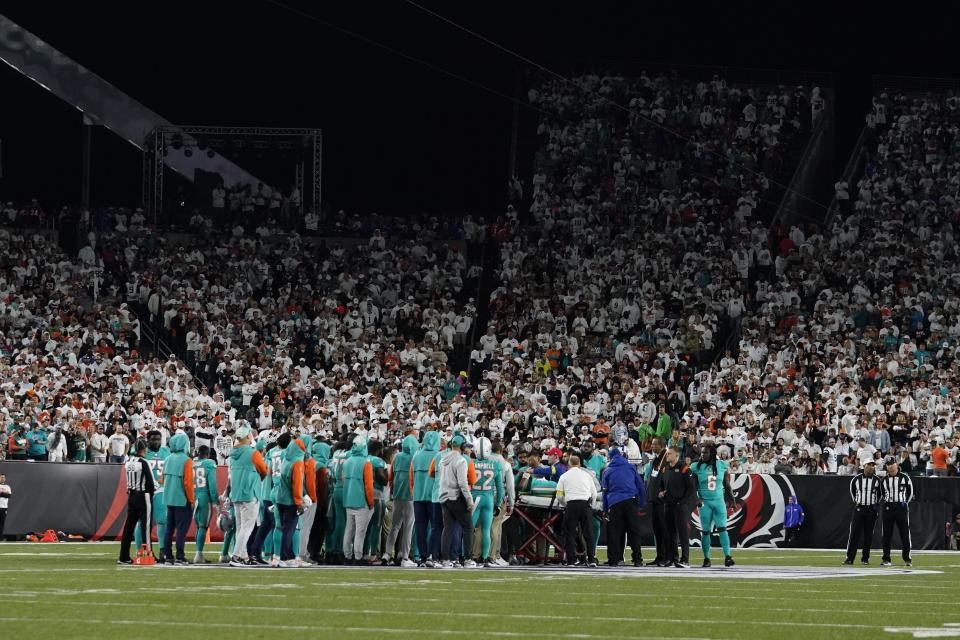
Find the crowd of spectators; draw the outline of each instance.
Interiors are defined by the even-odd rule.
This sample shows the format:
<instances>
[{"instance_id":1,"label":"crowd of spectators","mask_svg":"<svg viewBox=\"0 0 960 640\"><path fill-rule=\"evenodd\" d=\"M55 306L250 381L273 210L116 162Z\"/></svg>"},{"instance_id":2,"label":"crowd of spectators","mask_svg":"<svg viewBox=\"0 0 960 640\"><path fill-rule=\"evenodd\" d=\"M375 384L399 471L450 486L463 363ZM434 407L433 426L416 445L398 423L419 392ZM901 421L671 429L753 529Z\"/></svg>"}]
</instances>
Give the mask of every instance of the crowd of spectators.
<instances>
[{"instance_id":1,"label":"crowd of spectators","mask_svg":"<svg viewBox=\"0 0 960 640\"><path fill-rule=\"evenodd\" d=\"M953 99L878 96L874 152L849 208L826 227L769 225L769 178L790 170L786 149L800 140L824 105L818 88L756 88L644 75L639 78L582 76L573 84L545 81L531 90L530 101L551 114L540 123L530 203L509 208L500 221L334 215L323 224L355 241L333 244L271 227L269 211L244 225L221 226L214 212L197 211L190 220L194 234L174 236L146 228L140 211L118 210L94 214L77 257L64 256L44 234L1 232L0 323L6 455L99 460L124 453L120 436L159 428L167 439L177 428L215 447L223 462L239 425L275 433L283 429L333 438L345 430L392 443L413 429L501 438L513 462L593 441L601 452L616 442L639 465L656 435L694 459L705 444L716 443L734 473L852 474L869 458L896 455L907 472L943 475L956 471L956 336L960 334L958 283L950 271L958 175ZM489 299L473 300L483 273L476 247L494 237L500 254ZM144 333L155 333L172 346L171 358L145 357Z\"/></svg>"}]
</instances>

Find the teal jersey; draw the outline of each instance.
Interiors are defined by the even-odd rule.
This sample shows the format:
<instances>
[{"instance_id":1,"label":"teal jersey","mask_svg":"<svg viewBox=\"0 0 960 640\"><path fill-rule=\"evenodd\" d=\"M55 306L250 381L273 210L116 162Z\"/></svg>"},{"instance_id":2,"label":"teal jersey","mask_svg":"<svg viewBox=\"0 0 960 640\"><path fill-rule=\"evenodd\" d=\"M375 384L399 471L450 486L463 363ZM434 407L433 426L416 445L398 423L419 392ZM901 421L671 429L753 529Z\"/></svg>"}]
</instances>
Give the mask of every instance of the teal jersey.
<instances>
[{"instance_id":1,"label":"teal jersey","mask_svg":"<svg viewBox=\"0 0 960 640\"><path fill-rule=\"evenodd\" d=\"M156 488L156 493L163 493L163 488L161 481L163 474L163 470L165 461L170 454L170 450L166 447L161 447L155 452L148 448L144 458L151 470L153 474L154 483Z\"/></svg>"},{"instance_id":2,"label":"teal jersey","mask_svg":"<svg viewBox=\"0 0 960 640\"><path fill-rule=\"evenodd\" d=\"M601 455L594 453L590 458L582 462L585 468L593 472L598 482L600 481L606 465L606 459Z\"/></svg>"},{"instance_id":3,"label":"teal jersey","mask_svg":"<svg viewBox=\"0 0 960 640\"><path fill-rule=\"evenodd\" d=\"M477 480L472 489L473 492L487 493L494 492L495 500L495 504L499 504L504 495L504 491L500 461L491 459L473 460L477 476Z\"/></svg>"},{"instance_id":4,"label":"teal jersey","mask_svg":"<svg viewBox=\"0 0 960 640\"><path fill-rule=\"evenodd\" d=\"M213 460L207 459L202 460L194 460L193 465L193 472L195 495L195 499L199 502L208 502L213 504L218 503L218 491L216 473L216 464Z\"/></svg>"},{"instance_id":5,"label":"teal jersey","mask_svg":"<svg viewBox=\"0 0 960 640\"><path fill-rule=\"evenodd\" d=\"M276 504L281 481L283 461L283 454L285 450L277 446L270 450L266 462L268 470L268 474L271 478L269 499Z\"/></svg>"},{"instance_id":6,"label":"teal jersey","mask_svg":"<svg viewBox=\"0 0 960 640\"><path fill-rule=\"evenodd\" d=\"M342 449L335 452L328 465L329 471L329 480L333 489L343 491L343 486L340 480L340 471L344 463L349 457L349 450Z\"/></svg>"},{"instance_id":7,"label":"teal jersey","mask_svg":"<svg viewBox=\"0 0 960 640\"><path fill-rule=\"evenodd\" d=\"M716 474L712 465L707 465L700 462L696 462L691 465L691 470L696 474L698 481L698 489L701 500L716 500L723 501L723 484L728 468L727 462L720 460L716 460Z\"/></svg>"}]
</instances>

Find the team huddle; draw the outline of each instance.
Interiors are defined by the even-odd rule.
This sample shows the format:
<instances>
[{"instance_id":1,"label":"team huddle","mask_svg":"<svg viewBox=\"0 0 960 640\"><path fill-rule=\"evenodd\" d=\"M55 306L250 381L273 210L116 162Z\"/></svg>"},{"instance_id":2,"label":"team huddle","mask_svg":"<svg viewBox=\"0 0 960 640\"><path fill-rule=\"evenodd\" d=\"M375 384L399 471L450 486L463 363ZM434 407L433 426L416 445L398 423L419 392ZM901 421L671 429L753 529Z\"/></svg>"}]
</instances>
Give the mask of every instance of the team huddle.
<instances>
[{"instance_id":1,"label":"team huddle","mask_svg":"<svg viewBox=\"0 0 960 640\"><path fill-rule=\"evenodd\" d=\"M245 426L236 431L226 486L218 486L217 467L207 446L198 446L191 459L189 436L178 432L164 445L161 431L149 431L146 440L138 440L126 468L129 502L119 563L129 564L129 543L152 548L150 531L156 523L161 563L188 564L184 549L191 522L196 524L194 565L212 563L204 554L212 518L225 534L218 561L233 566L303 567L316 564L395 565L406 567L496 567L519 563L514 543L525 526L521 518L511 517L519 497L527 491L551 491L565 511L564 565L595 566L601 523L607 521L608 565L623 566L624 542L629 541L634 566L642 566L638 518L644 508L652 512L658 556L647 565L687 567L690 512L699 503L704 567L710 567L711 536L717 532L727 566L733 566L728 535L726 499L730 497L728 467L713 448L705 448L698 461L681 460L679 450L655 442L654 455L644 466L633 466L618 447L597 451L591 441L565 453L554 446L541 456L515 457L496 439L430 430L419 436L413 431L393 445L346 432L337 442L284 432L256 432Z\"/></svg>"}]
</instances>

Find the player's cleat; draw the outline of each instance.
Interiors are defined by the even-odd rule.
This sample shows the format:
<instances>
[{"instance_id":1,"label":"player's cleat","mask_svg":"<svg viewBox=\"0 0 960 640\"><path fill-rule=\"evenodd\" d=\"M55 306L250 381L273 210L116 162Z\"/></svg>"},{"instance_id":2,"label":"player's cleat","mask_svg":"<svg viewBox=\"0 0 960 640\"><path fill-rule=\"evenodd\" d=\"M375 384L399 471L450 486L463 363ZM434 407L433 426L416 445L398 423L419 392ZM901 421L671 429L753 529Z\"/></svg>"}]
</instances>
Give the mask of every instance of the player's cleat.
<instances>
[{"instance_id":1,"label":"player's cleat","mask_svg":"<svg viewBox=\"0 0 960 640\"><path fill-rule=\"evenodd\" d=\"M418 566L416 562L413 561L408 558L409 559L406 559L402 560L400 566L403 568L414 568Z\"/></svg>"},{"instance_id":2,"label":"player's cleat","mask_svg":"<svg viewBox=\"0 0 960 640\"><path fill-rule=\"evenodd\" d=\"M510 563L505 559L501 558L496 558L494 562L494 564L498 567L509 567Z\"/></svg>"},{"instance_id":3,"label":"player's cleat","mask_svg":"<svg viewBox=\"0 0 960 640\"><path fill-rule=\"evenodd\" d=\"M131 559L118 559L117 561L117 565L131 565L133 564L133 560Z\"/></svg>"},{"instance_id":4,"label":"player's cleat","mask_svg":"<svg viewBox=\"0 0 960 640\"><path fill-rule=\"evenodd\" d=\"M464 561L463 566L465 568L477 568L478 564L473 560L472 559L468 559Z\"/></svg>"},{"instance_id":5,"label":"player's cleat","mask_svg":"<svg viewBox=\"0 0 960 640\"><path fill-rule=\"evenodd\" d=\"M869 564L869 560L867 559L862 559L861 562L862 565L868 566Z\"/></svg>"},{"instance_id":6,"label":"player's cleat","mask_svg":"<svg viewBox=\"0 0 960 640\"><path fill-rule=\"evenodd\" d=\"M705 557L702 564L702 568L711 568L711 563L710 559L706 558Z\"/></svg>"},{"instance_id":7,"label":"player's cleat","mask_svg":"<svg viewBox=\"0 0 960 640\"><path fill-rule=\"evenodd\" d=\"M382 566L390 566L391 564L390 556L388 554L384 554L379 563L381 567Z\"/></svg>"},{"instance_id":8,"label":"player's cleat","mask_svg":"<svg viewBox=\"0 0 960 640\"><path fill-rule=\"evenodd\" d=\"M907 568L908 568L912 567L912 561L907 561L904 566Z\"/></svg>"},{"instance_id":9,"label":"player's cleat","mask_svg":"<svg viewBox=\"0 0 960 640\"><path fill-rule=\"evenodd\" d=\"M881 566L886 567L892 566L892 562L888 560L884 560L881 562Z\"/></svg>"},{"instance_id":10,"label":"player's cleat","mask_svg":"<svg viewBox=\"0 0 960 640\"><path fill-rule=\"evenodd\" d=\"M841 563L844 565L853 565L853 561L848 559L846 559Z\"/></svg>"},{"instance_id":11,"label":"player's cleat","mask_svg":"<svg viewBox=\"0 0 960 640\"><path fill-rule=\"evenodd\" d=\"M280 566L280 560L278 556L274 556L269 562L269 566L275 568Z\"/></svg>"},{"instance_id":12,"label":"player's cleat","mask_svg":"<svg viewBox=\"0 0 960 640\"><path fill-rule=\"evenodd\" d=\"M295 560L280 560L278 564L279 568L297 568L298 566Z\"/></svg>"},{"instance_id":13,"label":"player's cleat","mask_svg":"<svg viewBox=\"0 0 960 640\"><path fill-rule=\"evenodd\" d=\"M269 563L261 557L251 557L252 562L257 566L269 566Z\"/></svg>"},{"instance_id":14,"label":"player's cleat","mask_svg":"<svg viewBox=\"0 0 960 640\"><path fill-rule=\"evenodd\" d=\"M207 562L203 556L200 552L197 552L193 560L193 564L206 564Z\"/></svg>"},{"instance_id":15,"label":"player's cleat","mask_svg":"<svg viewBox=\"0 0 960 640\"><path fill-rule=\"evenodd\" d=\"M447 560L448 561L443 561L439 564L439 568L444 569L451 569L455 568L456 564L451 561Z\"/></svg>"},{"instance_id":16,"label":"player's cleat","mask_svg":"<svg viewBox=\"0 0 960 640\"><path fill-rule=\"evenodd\" d=\"M598 564L598 563L596 558L592 558L588 561L587 566L590 568L597 568Z\"/></svg>"},{"instance_id":17,"label":"player's cleat","mask_svg":"<svg viewBox=\"0 0 960 640\"><path fill-rule=\"evenodd\" d=\"M237 557L232 557L229 563L229 566L234 567L243 567L247 566L244 560Z\"/></svg>"},{"instance_id":18,"label":"player's cleat","mask_svg":"<svg viewBox=\"0 0 960 640\"><path fill-rule=\"evenodd\" d=\"M439 563L435 561L431 558L427 558L423 563L423 565L427 568L438 568Z\"/></svg>"},{"instance_id":19,"label":"player's cleat","mask_svg":"<svg viewBox=\"0 0 960 640\"><path fill-rule=\"evenodd\" d=\"M231 560L231 558L227 555L220 555L219 558L219 564L229 564Z\"/></svg>"},{"instance_id":20,"label":"player's cleat","mask_svg":"<svg viewBox=\"0 0 960 640\"><path fill-rule=\"evenodd\" d=\"M487 559L483 561L482 566L483 568L487 568L488 569L493 567L496 565L493 565L490 559Z\"/></svg>"},{"instance_id":21,"label":"player's cleat","mask_svg":"<svg viewBox=\"0 0 960 640\"><path fill-rule=\"evenodd\" d=\"M642 560L635 561L633 564L633 568L643 568L644 566L648 566L650 565L645 565Z\"/></svg>"},{"instance_id":22,"label":"player's cleat","mask_svg":"<svg viewBox=\"0 0 960 640\"><path fill-rule=\"evenodd\" d=\"M675 561L672 566L676 568L680 568L685 569L690 567L691 566L687 563L679 561Z\"/></svg>"},{"instance_id":23,"label":"player's cleat","mask_svg":"<svg viewBox=\"0 0 960 640\"><path fill-rule=\"evenodd\" d=\"M665 566L665 564L662 560L656 559L654 560L646 563L646 566L663 567Z\"/></svg>"},{"instance_id":24,"label":"player's cleat","mask_svg":"<svg viewBox=\"0 0 960 640\"><path fill-rule=\"evenodd\" d=\"M726 556L724 562L724 566L727 567L731 567L735 566L735 562L731 556Z\"/></svg>"}]
</instances>

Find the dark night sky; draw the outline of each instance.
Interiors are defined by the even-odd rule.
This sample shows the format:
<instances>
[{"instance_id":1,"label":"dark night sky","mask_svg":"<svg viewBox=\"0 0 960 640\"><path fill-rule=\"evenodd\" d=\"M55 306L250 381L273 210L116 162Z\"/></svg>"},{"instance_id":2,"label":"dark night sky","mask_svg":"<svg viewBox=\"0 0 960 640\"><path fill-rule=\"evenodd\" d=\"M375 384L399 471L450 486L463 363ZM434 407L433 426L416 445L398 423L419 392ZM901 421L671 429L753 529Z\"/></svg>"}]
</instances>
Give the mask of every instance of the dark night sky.
<instances>
[{"instance_id":1,"label":"dark night sky","mask_svg":"<svg viewBox=\"0 0 960 640\"><path fill-rule=\"evenodd\" d=\"M512 103L330 29L263 0L244 2L167 0L149 17L142 3L5 2L0 11L172 121L185 124L312 126L324 128L324 199L328 206L363 212L500 210L507 173ZM596 62L601 70L617 59L681 64L813 70L834 73L838 119L838 168L842 166L861 128L874 73L957 77L953 24L957 21L936 5L882 8L879 4L835 3L818 8L811 4L731 3L706 8L694 3L444 3L424 1L426 5L513 50L566 72L562 61ZM79 200L80 132L78 113L4 66L0 71L0 137L3 141L4 178L0 180L0 197L22 198L37 192L49 201ZM320 18L512 95L520 62L403 2L291 3ZM140 164L134 149L105 132L95 134L94 203L135 203L139 196Z\"/></svg>"}]
</instances>

